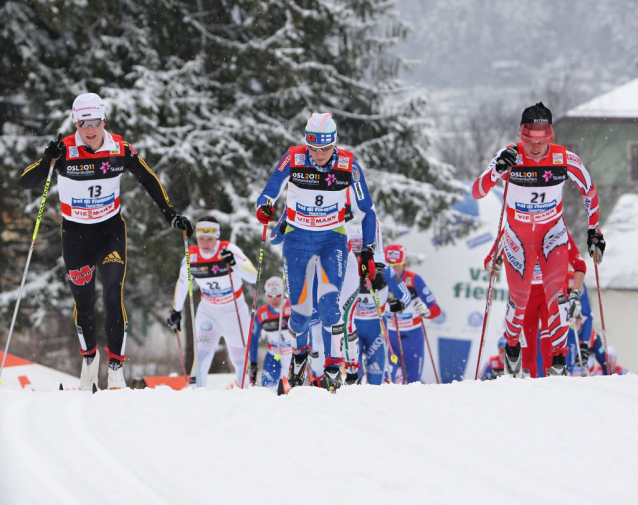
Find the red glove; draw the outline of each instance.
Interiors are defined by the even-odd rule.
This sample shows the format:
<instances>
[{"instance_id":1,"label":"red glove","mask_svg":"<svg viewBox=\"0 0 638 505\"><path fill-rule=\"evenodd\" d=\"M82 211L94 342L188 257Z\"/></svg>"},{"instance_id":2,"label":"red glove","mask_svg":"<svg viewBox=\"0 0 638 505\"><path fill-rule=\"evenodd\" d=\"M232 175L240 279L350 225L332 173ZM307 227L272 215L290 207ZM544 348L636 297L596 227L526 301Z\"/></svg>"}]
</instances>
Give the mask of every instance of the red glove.
<instances>
[{"instance_id":1,"label":"red glove","mask_svg":"<svg viewBox=\"0 0 638 505\"><path fill-rule=\"evenodd\" d=\"M258 207L256 214L257 219L261 224L266 225L274 220L274 206L269 206L265 204Z\"/></svg>"},{"instance_id":2,"label":"red glove","mask_svg":"<svg viewBox=\"0 0 638 505\"><path fill-rule=\"evenodd\" d=\"M362 249L359 258L359 274L361 279L369 279L371 282L374 278L376 273L376 268L374 259L374 255L372 251L367 249Z\"/></svg>"}]
</instances>

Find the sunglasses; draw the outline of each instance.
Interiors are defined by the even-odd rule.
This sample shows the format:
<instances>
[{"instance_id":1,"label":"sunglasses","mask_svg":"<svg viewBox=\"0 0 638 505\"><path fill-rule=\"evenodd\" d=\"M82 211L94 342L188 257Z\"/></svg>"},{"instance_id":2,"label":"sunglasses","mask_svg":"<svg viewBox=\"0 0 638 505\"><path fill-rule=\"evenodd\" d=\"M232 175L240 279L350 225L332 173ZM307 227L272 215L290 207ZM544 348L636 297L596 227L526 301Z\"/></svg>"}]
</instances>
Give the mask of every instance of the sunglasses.
<instances>
[{"instance_id":1,"label":"sunglasses","mask_svg":"<svg viewBox=\"0 0 638 505\"><path fill-rule=\"evenodd\" d=\"M280 298L283 296L280 294L274 295L270 294L266 294L267 298Z\"/></svg>"},{"instance_id":2,"label":"sunglasses","mask_svg":"<svg viewBox=\"0 0 638 505\"><path fill-rule=\"evenodd\" d=\"M92 119L88 120L82 120L78 122L79 127L82 128L94 127L94 128L98 127L101 123L103 119Z\"/></svg>"},{"instance_id":3,"label":"sunglasses","mask_svg":"<svg viewBox=\"0 0 638 505\"><path fill-rule=\"evenodd\" d=\"M334 145L328 145L330 146L320 147L308 146L309 150L310 150L313 152L324 152L328 151L334 147Z\"/></svg>"}]
</instances>

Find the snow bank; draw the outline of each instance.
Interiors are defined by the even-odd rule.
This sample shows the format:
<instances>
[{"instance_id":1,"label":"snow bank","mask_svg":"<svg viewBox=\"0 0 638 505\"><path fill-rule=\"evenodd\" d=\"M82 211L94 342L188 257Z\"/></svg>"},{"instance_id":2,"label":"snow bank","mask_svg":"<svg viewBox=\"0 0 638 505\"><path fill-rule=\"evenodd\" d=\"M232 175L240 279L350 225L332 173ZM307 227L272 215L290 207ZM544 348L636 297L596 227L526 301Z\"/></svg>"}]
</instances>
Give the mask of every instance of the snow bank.
<instances>
[{"instance_id":1,"label":"snow bank","mask_svg":"<svg viewBox=\"0 0 638 505\"><path fill-rule=\"evenodd\" d=\"M316 388L297 388L284 398L262 388L223 391L154 389L89 392L70 391L44 392L0 390L0 489L2 505L35 504L212 504L322 504L333 502L376 504L556 504L632 503L637 497L638 447L634 424L638 411L638 380L637 376L519 380L504 378L490 382L467 381L445 385L350 386L333 395Z\"/></svg>"}]
</instances>

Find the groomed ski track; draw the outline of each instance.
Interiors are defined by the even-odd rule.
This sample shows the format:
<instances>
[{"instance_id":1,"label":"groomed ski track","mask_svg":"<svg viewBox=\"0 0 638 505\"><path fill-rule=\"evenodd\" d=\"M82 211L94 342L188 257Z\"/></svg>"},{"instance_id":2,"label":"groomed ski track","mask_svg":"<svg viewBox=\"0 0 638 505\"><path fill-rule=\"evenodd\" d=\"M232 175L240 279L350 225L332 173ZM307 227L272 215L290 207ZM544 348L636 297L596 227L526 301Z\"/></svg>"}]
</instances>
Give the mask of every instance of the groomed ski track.
<instances>
[{"instance_id":1,"label":"groomed ski track","mask_svg":"<svg viewBox=\"0 0 638 505\"><path fill-rule=\"evenodd\" d=\"M377 504L562 504L638 503L638 377L628 376L519 380L504 378L489 382L468 381L446 385L356 386L342 388L335 395L316 388L297 388L284 398L262 388L226 391L153 389L88 392L72 391L35 392L0 389L0 504L5 505L151 504L155 505L244 504L305 504L348 503Z\"/></svg>"}]
</instances>

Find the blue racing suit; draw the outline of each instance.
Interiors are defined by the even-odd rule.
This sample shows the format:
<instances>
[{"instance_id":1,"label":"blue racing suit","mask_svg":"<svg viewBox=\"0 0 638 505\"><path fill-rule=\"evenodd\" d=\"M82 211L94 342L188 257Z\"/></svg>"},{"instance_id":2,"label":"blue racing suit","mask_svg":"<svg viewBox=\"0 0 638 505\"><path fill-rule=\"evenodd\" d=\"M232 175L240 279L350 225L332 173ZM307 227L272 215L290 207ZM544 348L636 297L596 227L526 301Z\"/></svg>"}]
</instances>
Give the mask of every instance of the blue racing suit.
<instances>
[{"instance_id":1,"label":"blue racing suit","mask_svg":"<svg viewBox=\"0 0 638 505\"><path fill-rule=\"evenodd\" d=\"M256 312L250 346L250 363L256 363L258 359L258 349L260 337L262 330L266 334L268 350L264 359L261 380L262 387L276 387L282 375L287 373L292 353L291 341L287 331L290 308L289 302L286 300L283 312L273 308L270 304L263 305ZM281 315L281 335L278 329Z\"/></svg>"},{"instance_id":2,"label":"blue racing suit","mask_svg":"<svg viewBox=\"0 0 638 505\"><path fill-rule=\"evenodd\" d=\"M316 290L317 309L324 329L334 335L343 334L342 314L338 301L346 272L348 249L345 227L345 208L348 189L352 186L355 197L353 205L357 205L364 215L362 224L364 244L375 244L376 218L371 197L366 184L363 171L351 152L336 148L332 157L325 166L318 166L311 157L306 146L296 146L288 149L281 159L257 201L257 207L267 204L269 200L274 204L284 187L288 185L286 212L287 223L283 243L283 263L292 311L289 323L290 334L293 338L293 349L301 353L307 346L307 334L304 342L297 341L297 336L305 333L308 329L314 307L313 294ZM330 355L330 349L325 349L326 358Z\"/></svg>"},{"instance_id":3,"label":"blue racing suit","mask_svg":"<svg viewBox=\"0 0 638 505\"><path fill-rule=\"evenodd\" d=\"M379 316L375 302L366 283L362 281L360 287L355 313L355 324L359 338L359 363L365 366L368 384L377 385L382 384L386 363L386 343L382 331ZM383 282L375 292L379 299L383 316L383 324L387 330L386 308L389 289L406 307L411 302L411 293L391 267L386 265L383 269ZM359 370L359 375L363 376L363 370Z\"/></svg>"}]
</instances>

